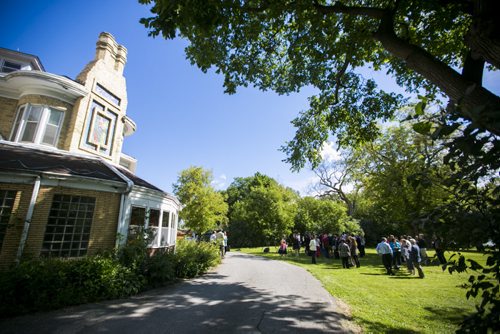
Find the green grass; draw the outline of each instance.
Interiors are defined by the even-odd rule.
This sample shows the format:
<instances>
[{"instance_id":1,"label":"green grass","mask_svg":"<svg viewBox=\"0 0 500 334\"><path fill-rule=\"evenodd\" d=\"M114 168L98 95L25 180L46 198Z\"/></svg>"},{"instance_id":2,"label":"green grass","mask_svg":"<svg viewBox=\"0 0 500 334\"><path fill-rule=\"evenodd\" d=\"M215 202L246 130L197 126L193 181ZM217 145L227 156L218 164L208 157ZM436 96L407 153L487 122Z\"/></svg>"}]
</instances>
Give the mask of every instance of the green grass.
<instances>
[{"instance_id":1,"label":"green grass","mask_svg":"<svg viewBox=\"0 0 500 334\"><path fill-rule=\"evenodd\" d=\"M285 257L280 257L277 253L277 248L271 247L271 253L263 253L261 248L251 248L241 249L242 252L288 262L305 268L314 275L333 296L343 301L350 306L353 318L367 333L454 333L464 316L474 311L475 299L467 300L465 296L466 291L464 287L471 273L454 274L450 275L447 271L443 273L441 266L423 266L426 278L420 279L416 276L409 275L406 267L402 267L394 277L386 275L379 256L375 253L375 249L368 249L365 257L360 259L361 263L361 268L342 269L341 260L318 258L318 265L312 265L310 257L303 254L297 257L290 254ZM465 256L484 264L485 258L481 253L467 252ZM429 256L434 256L433 252L429 250ZM444 254L449 257L450 253Z\"/></svg>"}]
</instances>

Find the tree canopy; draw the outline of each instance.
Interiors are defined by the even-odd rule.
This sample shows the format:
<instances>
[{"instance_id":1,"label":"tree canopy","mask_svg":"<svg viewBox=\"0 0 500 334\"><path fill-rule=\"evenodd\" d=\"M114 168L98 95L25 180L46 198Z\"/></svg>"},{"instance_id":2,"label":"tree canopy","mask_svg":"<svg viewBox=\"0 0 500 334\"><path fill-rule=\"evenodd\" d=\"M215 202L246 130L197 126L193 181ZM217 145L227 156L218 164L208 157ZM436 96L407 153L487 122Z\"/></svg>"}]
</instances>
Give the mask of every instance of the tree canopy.
<instances>
[{"instance_id":1,"label":"tree canopy","mask_svg":"<svg viewBox=\"0 0 500 334\"><path fill-rule=\"evenodd\" d=\"M317 163L323 143L334 133L343 145L373 139L378 133L377 120L387 120L404 101L402 96L380 90L372 79L366 79L356 70L366 66L385 71L410 93L425 91L431 97L438 93L446 95L450 100L446 111L451 115L464 119L479 129L500 135L500 98L482 86L482 75L486 63L492 70L500 67L500 23L495 16L495 0L355 0L182 0L138 0L144 4L151 4L151 17L140 19L152 36L161 35L169 40L179 36L191 42L186 49L187 58L205 72L213 67L224 76L224 85L228 93L234 93L237 87L251 84L263 90L273 90L281 94L295 92L306 86L314 86L320 93L310 98L310 109L301 113L293 122L297 129L295 137L282 148L294 169L302 168L307 160Z\"/></svg>"},{"instance_id":2,"label":"tree canopy","mask_svg":"<svg viewBox=\"0 0 500 334\"><path fill-rule=\"evenodd\" d=\"M179 199L183 207L179 215L181 219L185 220L185 225L199 235L226 223L228 207L222 194L215 191L211 185L212 177L212 173L200 167L190 167L180 173L177 181L173 186L174 193Z\"/></svg>"},{"instance_id":3,"label":"tree canopy","mask_svg":"<svg viewBox=\"0 0 500 334\"><path fill-rule=\"evenodd\" d=\"M286 237L291 233L293 227L296 211L297 201L299 197L294 191L281 185L275 180L263 174L257 173L253 176L244 178L236 178L226 191L229 208L229 236L231 244L237 246L263 246L278 242L281 238Z\"/></svg>"}]
</instances>

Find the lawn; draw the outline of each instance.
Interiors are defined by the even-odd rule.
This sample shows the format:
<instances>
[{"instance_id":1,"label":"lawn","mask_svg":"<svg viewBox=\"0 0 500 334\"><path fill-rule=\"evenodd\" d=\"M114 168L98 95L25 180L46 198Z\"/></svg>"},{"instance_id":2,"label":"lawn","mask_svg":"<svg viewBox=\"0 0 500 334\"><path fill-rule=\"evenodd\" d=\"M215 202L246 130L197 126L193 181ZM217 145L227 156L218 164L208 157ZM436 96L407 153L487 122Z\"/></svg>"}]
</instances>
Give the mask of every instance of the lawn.
<instances>
[{"instance_id":1,"label":"lawn","mask_svg":"<svg viewBox=\"0 0 500 334\"><path fill-rule=\"evenodd\" d=\"M318 265L312 265L310 258L302 253L298 258L292 255L281 257L277 254L277 248L271 247L271 253L263 253L261 248L242 248L242 252L288 262L305 268L321 281L326 289L335 297L342 300L350 306L353 318L367 333L450 333L455 332L462 318L474 310L475 301L465 299L466 289L463 287L471 273L456 274L450 275L447 271L443 272L440 266L423 266L426 277L422 279L409 275L405 267L401 268L395 276L387 276L379 258L374 249L368 249L365 257L360 259L361 263L361 268L342 269L341 260L318 258ZM481 263L485 263L485 258L481 253L467 252L466 257L471 258ZM434 252L430 251L428 256L433 256ZM449 257L450 253L444 254Z\"/></svg>"}]
</instances>

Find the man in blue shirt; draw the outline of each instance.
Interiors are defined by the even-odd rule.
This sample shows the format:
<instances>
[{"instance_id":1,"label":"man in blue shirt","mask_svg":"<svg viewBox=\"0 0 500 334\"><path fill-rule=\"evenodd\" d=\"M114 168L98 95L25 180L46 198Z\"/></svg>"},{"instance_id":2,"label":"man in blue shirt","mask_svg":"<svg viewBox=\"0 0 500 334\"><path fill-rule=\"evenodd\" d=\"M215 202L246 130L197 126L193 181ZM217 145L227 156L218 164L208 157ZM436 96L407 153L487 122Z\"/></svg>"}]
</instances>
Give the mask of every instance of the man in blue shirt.
<instances>
[{"instance_id":1,"label":"man in blue shirt","mask_svg":"<svg viewBox=\"0 0 500 334\"><path fill-rule=\"evenodd\" d=\"M393 253L391 248L385 237L383 237L380 243L377 245L376 250L378 254L382 256L382 262L387 271L388 276L389 275L394 275L393 271L392 270L392 259Z\"/></svg>"}]
</instances>

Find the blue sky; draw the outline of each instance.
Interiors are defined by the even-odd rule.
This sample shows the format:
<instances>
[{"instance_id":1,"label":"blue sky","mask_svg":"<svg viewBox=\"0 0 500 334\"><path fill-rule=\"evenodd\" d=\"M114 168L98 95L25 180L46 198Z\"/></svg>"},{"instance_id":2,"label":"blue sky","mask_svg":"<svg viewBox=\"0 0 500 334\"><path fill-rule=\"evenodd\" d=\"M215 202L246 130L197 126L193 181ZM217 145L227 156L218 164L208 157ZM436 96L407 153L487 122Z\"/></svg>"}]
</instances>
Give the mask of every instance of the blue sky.
<instances>
[{"instance_id":1,"label":"blue sky","mask_svg":"<svg viewBox=\"0 0 500 334\"><path fill-rule=\"evenodd\" d=\"M192 166L199 166L212 170L216 188L223 189L228 186L234 178L251 176L257 171L274 178L284 185L292 187L304 195L313 173L306 171L291 173L288 165L282 162L285 156L278 148L292 138L295 130L289 122L308 106L307 97L312 94L312 89L305 89L300 93L282 97L272 92L262 92L252 88L240 88L235 96L223 94L222 78L212 72L205 74L185 60L184 49L186 42L178 39L174 41L148 37L147 31L139 22L139 18L149 16L148 7L141 5L135 0L49 0L27 1L3 0L0 24L0 46L39 56L47 72L74 77L94 58L95 46L99 33L105 31L111 33L119 43L128 49L128 58L124 73L127 81L128 99L127 113L137 124L138 129L134 135L125 138L123 152L138 159L137 175L168 192L182 170ZM498 72L487 77L486 86L500 93L500 78ZM386 80L384 74L377 74L382 87L395 88L393 80Z\"/></svg>"}]
</instances>

